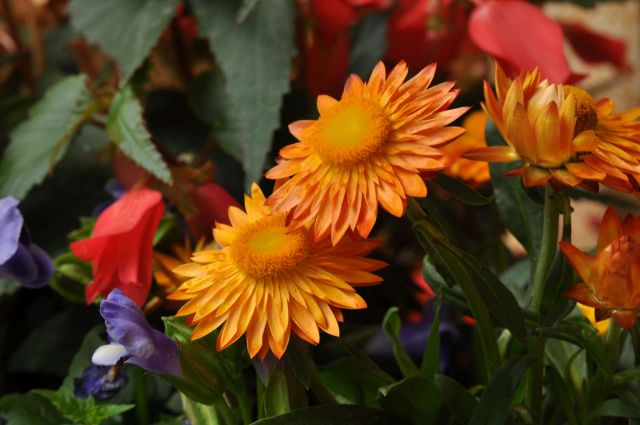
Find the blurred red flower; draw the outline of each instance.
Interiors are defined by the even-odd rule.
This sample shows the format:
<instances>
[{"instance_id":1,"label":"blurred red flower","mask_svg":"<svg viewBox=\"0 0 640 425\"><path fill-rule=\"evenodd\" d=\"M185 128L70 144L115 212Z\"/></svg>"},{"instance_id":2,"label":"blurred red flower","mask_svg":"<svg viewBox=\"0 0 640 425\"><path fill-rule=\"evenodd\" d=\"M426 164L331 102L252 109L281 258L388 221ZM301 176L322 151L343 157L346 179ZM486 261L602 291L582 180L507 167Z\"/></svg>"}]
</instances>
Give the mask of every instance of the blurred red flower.
<instances>
[{"instance_id":1,"label":"blurred red flower","mask_svg":"<svg viewBox=\"0 0 640 425\"><path fill-rule=\"evenodd\" d=\"M323 94L337 96L341 93L348 70L351 41L350 30L367 12L386 10L391 4L391 0L311 0L309 4L309 12L313 25L311 32L305 38L306 57L305 76L310 95L314 97Z\"/></svg>"},{"instance_id":2,"label":"blurred red flower","mask_svg":"<svg viewBox=\"0 0 640 425\"><path fill-rule=\"evenodd\" d=\"M565 82L570 78L571 74L568 63L564 54L564 39L561 26L542 12L539 8L525 1L519 0L486 0L480 2L472 12L469 22L469 34L472 40L479 48L496 58L504 70L510 75L517 74L522 70L531 71L537 67L542 77L556 83Z\"/></svg>"},{"instance_id":3,"label":"blurred red flower","mask_svg":"<svg viewBox=\"0 0 640 425\"><path fill-rule=\"evenodd\" d=\"M441 69L460 54L462 49L468 43L467 26L469 7L459 0L398 0L388 22L388 46L386 58L394 63L403 60L413 69L420 69L436 61Z\"/></svg>"},{"instance_id":4,"label":"blurred red flower","mask_svg":"<svg viewBox=\"0 0 640 425\"><path fill-rule=\"evenodd\" d=\"M212 231L215 221L224 224L229 224L228 211L231 206L241 208L240 204L219 184L211 182L207 182L196 187L191 194L191 199L195 212L186 216L187 223L195 239L198 240L203 236L209 240L212 236Z\"/></svg>"},{"instance_id":5,"label":"blurred red flower","mask_svg":"<svg viewBox=\"0 0 640 425\"><path fill-rule=\"evenodd\" d=\"M129 298L141 307L150 292L152 272L152 250L154 234L165 211L161 193L150 189L141 188L127 193L103 211L98 218L90 238L72 243L70 248L79 259L92 262L93 280L85 289L85 298L87 303L91 303L101 293L105 298L113 289L118 288Z\"/></svg>"}]
</instances>

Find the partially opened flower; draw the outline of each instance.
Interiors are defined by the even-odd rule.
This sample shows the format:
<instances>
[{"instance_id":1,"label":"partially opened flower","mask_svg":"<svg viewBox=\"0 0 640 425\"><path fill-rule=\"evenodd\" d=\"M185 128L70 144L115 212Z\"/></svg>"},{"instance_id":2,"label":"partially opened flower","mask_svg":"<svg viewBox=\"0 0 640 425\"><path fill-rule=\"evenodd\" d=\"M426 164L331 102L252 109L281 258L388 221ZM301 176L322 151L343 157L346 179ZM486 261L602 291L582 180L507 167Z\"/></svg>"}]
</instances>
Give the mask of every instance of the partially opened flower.
<instances>
[{"instance_id":1,"label":"partially opened flower","mask_svg":"<svg viewBox=\"0 0 640 425\"><path fill-rule=\"evenodd\" d=\"M217 341L218 350L224 349L246 334L246 342L249 355L263 357L271 350L279 359L284 354L292 332L314 345L320 341L319 329L337 337L339 333L338 322L342 320L342 309L362 309L367 305L353 287L377 284L382 280L371 272L384 266L383 262L363 257L378 245L378 241L344 238L334 247L327 241L315 245L308 231L304 228L293 229L287 225L284 213L271 214L271 208L265 205L265 198L258 186L253 184L251 197L245 196L246 213L235 207L229 209L230 226L217 223L213 236L221 248L196 252L192 258L193 262L177 268L175 272L191 278L168 298L189 301L178 311L177 316L189 316L188 323L196 326L192 334L192 339L202 338L222 325Z\"/></svg>"},{"instance_id":2,"label":"partially opened flower","mask_svg":"<svg viewBox=\"0 0 640 425\"><path fill-rule=\"evenodd\" d=\"M541 80L538 71L522 73L512 80L508 79L500 67L496 65L496 95L485 81L485 103L483 107L506 141L507 146L495 146L478 149L464 155L470 159L479 159L494 162L508 162L520 159L525 162L522 166L510 171L509 175L522 175L525 186L543 185L550 180L557 184L570 186L583 185L590 187L584 181L603 181L608 176L606 171L582 160L582 155L594 150L598 144L598 138L593 128L597 120L595 112L590 106L591 98L585 91L576 87L551 84L546 80Z\"/></svg>"},{"instance_id":3,"label":"partially opened flower","mask_svg":"<svg viewBox=\"0 0 640 425\"><path fill-rule=\"evenodd\" d=\"M104 319L111 343L101 347L95 352L92 361L99 366L111 366L120 362L134 364L148 371L157 373L177 376L181 374L177 343L163 333L150 327L141 309L118 289L114 289L107 298L100 303L100 313Z\"/></svg>"},{"instance_id":4,"label":"partially opened flower","mask_svg":"<svg viewBox=\"0 0 640 425\"><path fill-rule=\"evenodd\" d=\"M320 118L314 121L299 121L290 125L290 131L300 141L281 149L279 163L266 173L267 178L282 180L267 202L277 213L288 212L292 230L308 226L315 242L329 236L335 245L347 231L353 231L364 237L368 236L376 220L378 205L397 217L405 213L407 196L424 197L428 189L419 173L440 170L453 160L440 149L465 131L460 127L445 127L463 114L468 108L447 109L458 94L452 81L429 88L436 67L432 64L404 83L408 68L401 62L387 75L383 63L378 63L367 84L356 75L349 77L340 101L328 96L319 96L317 102Z\"/></svg>"},{"instance_id":5,"label":"partially opened flower","mask_svg":"<svg viewBox=\"0 0 640 425\"><path fill-rule=\"evenodd\" d=\"M165 209L160 192L142 188L127 193L103 211L97 219L91 238L72 243L71 248L75 255L82 260L91 261L93 272L93 281L86 287L85 296L87 303L93 302L100 293L106 297L113 289L118 288L138 305L142 305L148 296L151 284L152 270L152 248L154 235Z\"/></svg>"},{"instance_id":6,"label":"partially opened flower","mask_svg":"<svg viewBox=\"0 0 640 425\"><path fill-rule=\"evenodd\" d=\"M24 222L23 216L18 209L19 202L11 197L0 198L0 278L13 278L26 288L39 288L48 284L53 274L53 265L51 260L45 252L31 241L31 236Z\"/></svg>"},{"instance_id":7,"label":"partially opened flower","mask_svg":"<svg viewBox=\"0 0 640 425\"><path fill-rule=\"evenodd\" d=\"M465 133L447 146L446 150L453 150L457 158L450 166L443 170L446 174L463 180L474 187L478 187L488 182L491 178L488 164L483 161L476 161L457 156L471 150L486 147L485 133L485 129L487 117L485 111L475 111L467 116L462 123L466 131Z\"/></svg>"},{"instance_id":8,"label":"partially opened flower","mask_svg":"<svg viewBox=\"0 0 640 425\"><path fill-rule=\"evenodd\" d=\"M608 208L604 215L599 234L596 255L592 256L581 251L570 243L560 241L560 247L574 269L583 281L565 290L563 295L585 305L595 308L595 320L600 321L611 316L618 325L628 330L633 327L640 309L640 217L634 218L630 216L621 224L613 208Z\"/></svg>"}]
</instances>

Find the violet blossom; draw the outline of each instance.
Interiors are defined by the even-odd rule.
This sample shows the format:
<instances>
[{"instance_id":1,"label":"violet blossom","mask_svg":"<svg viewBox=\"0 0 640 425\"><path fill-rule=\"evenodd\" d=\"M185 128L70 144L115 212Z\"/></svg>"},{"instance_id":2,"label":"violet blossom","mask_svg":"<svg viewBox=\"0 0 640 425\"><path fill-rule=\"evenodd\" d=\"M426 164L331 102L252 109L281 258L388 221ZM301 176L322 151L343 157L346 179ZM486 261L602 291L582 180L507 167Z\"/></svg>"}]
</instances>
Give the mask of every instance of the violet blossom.
<instances>
[{"instance_id":1,"label":"violet blossom","mask_svg":"<svg viewBox=\"0 0 640 425\"><path fill-rule=\"evenodd\" d=\"M53 272L53 264L48 255L39 247L32 243L30 234L24 223L23 217L17 207L20 202L12 197L0 198L0 278L11 278L16 280L23 286L29 288L39 288L45 286L51 279Z\"/></svg>"},{"instance_id":2,"label":"violet blossom","mask_svg":"<svg viewBox=\"0 0 640 425\"><path fill-rule=\"evenodd\" d=\"M108 335L111 343L97 349L92 359L93 363L102 366L114 365L120 362L134 364L148 371L156 373L179 376L181 372L177 343L163 333L152 328L148 323L143 312L132 300L128 298L118 289L114 289L107 298L100 303L100 312L105 320Z\"/></svg>"}]
</instances>

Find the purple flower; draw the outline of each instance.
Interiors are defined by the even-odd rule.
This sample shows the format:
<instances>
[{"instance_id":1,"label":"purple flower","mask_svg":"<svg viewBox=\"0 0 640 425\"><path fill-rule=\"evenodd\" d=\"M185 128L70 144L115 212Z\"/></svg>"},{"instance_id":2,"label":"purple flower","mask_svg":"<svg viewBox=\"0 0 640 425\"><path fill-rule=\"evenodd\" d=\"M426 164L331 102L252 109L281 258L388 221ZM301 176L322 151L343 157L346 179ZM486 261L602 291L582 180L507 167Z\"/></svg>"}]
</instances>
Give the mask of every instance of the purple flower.
<instances>
[{"instance_id":1,"label":"purple flower","mask_svg":"<svg viewBox=\"0 0 640 425\"><path fill-rule=\"evenodd\" d=\"M98 399L107 399L116 395L127 383L128 379L122 368L122 364L119 362L112 366L107 366L93 365L85 369L80 378L74 379L74 395L79 398L94 397Z\"/></svg>"},{"instance_id":2,"label":"purple flower","mask_svg":"<svg viewBox=\"0 0 640 425\"><path fill-rule=\"evenodd\" d=\"M180 376L181 372L177 343L161 332L152 328L148 323L143 312L132 300L128 298L118 289L113 289L107 299L100 302L100 312L105 320L108 334L112 344L99 348L94 355L93 362L100 363L102 356L98 355L100 350L108 354L112 359L106 363L114 364L123 358L126 363L134 364L148 371L163 374ZM119 349L120 355L114 355ZM109 350L102 348L111 346Z\"/></svg>"},{"instance_id":3,"label":"purple flower","mask_svg":"<svg viewBox=\"0 0 640 425\"><path fill-rule=\"evenodd\" d=\"M11 197L0 198L0 278L14 278L27 288L39 288L45 286L51 278L53 273L53 265L51 260L45 252L31 241L30 233L24 224L24 220L18 208L19 201Z\"/></svg>"}]
</instances>

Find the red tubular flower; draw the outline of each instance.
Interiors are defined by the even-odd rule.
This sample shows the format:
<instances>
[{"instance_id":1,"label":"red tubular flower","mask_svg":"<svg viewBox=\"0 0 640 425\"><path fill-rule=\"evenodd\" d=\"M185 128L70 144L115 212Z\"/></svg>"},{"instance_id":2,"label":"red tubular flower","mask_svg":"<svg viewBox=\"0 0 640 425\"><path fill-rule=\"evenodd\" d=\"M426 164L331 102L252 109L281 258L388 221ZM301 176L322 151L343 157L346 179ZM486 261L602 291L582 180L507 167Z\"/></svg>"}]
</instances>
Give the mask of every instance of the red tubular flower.
<instances>
[{"instance_id":1,"label":"red tubular flower","mask_svg":"<svg viewBox=\"0 0 640 425\"><path fill-rule=\"evenodd\" d=\"M419 69L424 67L431 63L437 62L440 67L445 67L448 62L457 57L461 48L468 39L466 29L468 17L468 9L463 3L457 0L443 0L436 2L428 0L398 0L388 23L388 49L385 57L392 62L406 61L410 68Z\"/></svg>"},{"instance_id":2,"label":"red tubular flower","mask_svg":"<svg viewBox=\"0 0 640 425\"><path fill-rule=\"evenodd\" d=\"M310 93L313 97L323 94L338 96L341 92L343 83L347 76L351 44L350 29L356 25L361 17L370 11L385 10L391 5L391 0L311 0L309 5L311 18L314 24L313 31L308 35L306 43L306 82Z\"/></svg>"},{"instance_id":3,"label":"red tubular flower","mask_svg":"<svg viewBox=\"0 0 640 425\"><path fill-rule=\"evenodd\" d=\"M596 255L592 256L581 251L568 242L560 242L560 247L574 269L584 281L565 290L563 295L585 305L595 308L595 320L600 321L610 317L619 325L628 331L633 327L640 309L640 217L628 216L621 224L613 208L608 208L603 218L598 238Z\"/></svg>"},{"instance_id":4,"label":"red tubular flower","mask_svg":"<svg viewBox=\"0 0 640 425\"><path fill-rule=\"evenodd\" d=\"M103 211L98 218L90 238L72 243L70 248L78 258L91 262L94 279L85 289L85 298L87 303L91 303L101 293L105 298L113 289L118 288L129 298L141 306L148 296L151 284L152 268L152 253L153 237L165 210L160 192L143 188L129 192Z\"/></svg>"},{"instance_id":5,"label":"red tubular flower","mask_svg":"<svg viewBox=\"0 0 640 425\"><path fill-rule=\"evenodd\" d=\"M555 83L565 82L572 76L564 52L563 43L564 39L562 29L559 24L548 17L537 7L525 1L519 0L487 0L481 2L472 12L468 26L469 34L473 42L484 51L497 59L508 74L518 74L521 70L532 71L537 67L543 78Z\"/></svg>"},{"instance_id":6,"label":"red tubular flower","mask_svg":"<svg viewBox=\"0 0 640 425\"><path fill-rule=\"evenodd\" d=\"M630 69L627 59L627 47L624 40L612 37L596 32L589 28L579 23L561 23L565 36L581 59L589 63L611 63L620 71L626 72Z\"/></svg>"}]
</instances>

